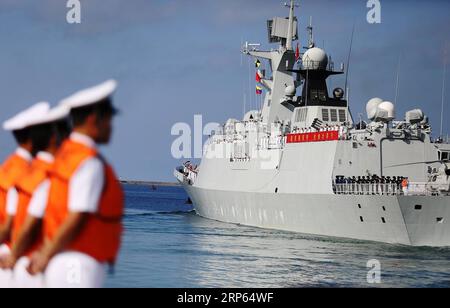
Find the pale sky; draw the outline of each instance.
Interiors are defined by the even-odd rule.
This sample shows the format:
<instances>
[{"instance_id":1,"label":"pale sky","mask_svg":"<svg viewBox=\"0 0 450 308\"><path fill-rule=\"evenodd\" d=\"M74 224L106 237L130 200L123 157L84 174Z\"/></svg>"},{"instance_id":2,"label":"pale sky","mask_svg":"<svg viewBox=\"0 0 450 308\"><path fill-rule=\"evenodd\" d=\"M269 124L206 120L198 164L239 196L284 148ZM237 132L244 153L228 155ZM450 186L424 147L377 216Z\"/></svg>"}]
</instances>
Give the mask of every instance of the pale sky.
<instances>
[{"instance_id":1,"label":"pale sky","mask_svg":"<svg viewBox=\"0 0 450 308\"><path fill-rule=\"evenodd\" d=\"M248 59L240 55L240 41L258 42L268 49L277 47L267 43L266 20L276 16L286 16L289 12L276 0L132 0L82 0L82 24L69 26L66 21L66 0L0 0L0 122L35 102L46 100L54 104L71 93L110 78L116 78L120 84L115 100L123 115L117 118L113 144L102 150L115 167L120 177L127 179L173 181L172 169L181 163L171 157L171 145L175 137L171 136L171 127L178 122L186 122L193 125L194 114L202 114L205 122L224 122L229 118L241 118L243 111L243 93L249 89ZM450 41L450 2L443 0L422 1L382 0L382 24L372 26L366 22L366 0L304 0L296 14L300 17L299 31L304 46L307 38L305 28L312 14L317 46L324 47L337 63L346 61L353 22L356 26L350 74L351 108L355 118L361 113L365 114L365 104L371 98L377 96L394 101L397 70L400 58L400 82L397 112L399 119L408 110L420 107L429 115L435 132L439 132L443 67L445 44ZM16 147L8 133L0 132L0 159L4 159ZM450 102L445 112L445 132L449 133ZM333 79L330 87L343 86L343 77Z\"/></svg>"}]
</instances>

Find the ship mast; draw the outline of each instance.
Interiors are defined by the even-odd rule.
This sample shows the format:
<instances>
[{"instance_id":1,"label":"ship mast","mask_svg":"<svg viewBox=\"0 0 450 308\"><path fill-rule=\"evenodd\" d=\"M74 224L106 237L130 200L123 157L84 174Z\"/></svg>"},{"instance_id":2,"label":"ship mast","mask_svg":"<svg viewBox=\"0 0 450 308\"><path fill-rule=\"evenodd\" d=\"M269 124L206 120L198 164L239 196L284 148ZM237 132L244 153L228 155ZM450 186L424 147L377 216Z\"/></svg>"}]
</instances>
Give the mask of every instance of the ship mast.
<instances>
[{"instance_id":1,"label":"ship mast","mask_svg":"<svg viewBox=\"0 0 450 308\"><path fill-rule=\"evenodd\" d=\"M278 121L284 121L288 122L292 117L293 109L289 106L285 104L286 90L287 87L296 87L296 83L292 75L292 70L296 62L295 55L293 51L293 41L297 39L297 20L295 16L295 8L299 6L293 0L288 3L283 4L289 8L289 17L276 17L267 21L267 26L269 37L269 43L280 43L280 47L276 50L264 51L258 50L259 44L252 44L246 43L243 49L243 53L251 56L259 60L264 59L268 60L271 68L272 74L271 78L263 77L259 82L267 91L261 111L261 118L264 123L272 123Z\"/></svg>"},{"instance_id":2,"label":"ship mast","mask_svg":"<svg viewBox=\"0 0 450 308\"><path fill-rule=\"evenodd\" d=\"M445 98L446 83L447 67L446 58L445 61L443 75L442 93L441 110L441 114L440 133L440 137L443 141L444 120Z\"/></svg>"},{"instance_id":3,"label":"ship mast","mask_svg":"<svg viewBox=\"0 0 450 308\"><path fill-rule=\"evenodd\" d=\"M291 0L290 6L289 23L287 39L286 48L288 50L293 50L293 37L294 25L294 21L295 7L297 6L294 1L295 0Z\"/></svg>"},{"instance_id":4,"label":"ship mast","mask_svg":"<svg viewBox=\"0 0 450 308\"><path fill-rule=\"evenodd\" d=\"M312 15L310 18L310 22L308 27L307 28L308 33L309 35L308 44L308 48L313 48L315 47L313 31L312 19Z\"/></svg>"}]
</instances>

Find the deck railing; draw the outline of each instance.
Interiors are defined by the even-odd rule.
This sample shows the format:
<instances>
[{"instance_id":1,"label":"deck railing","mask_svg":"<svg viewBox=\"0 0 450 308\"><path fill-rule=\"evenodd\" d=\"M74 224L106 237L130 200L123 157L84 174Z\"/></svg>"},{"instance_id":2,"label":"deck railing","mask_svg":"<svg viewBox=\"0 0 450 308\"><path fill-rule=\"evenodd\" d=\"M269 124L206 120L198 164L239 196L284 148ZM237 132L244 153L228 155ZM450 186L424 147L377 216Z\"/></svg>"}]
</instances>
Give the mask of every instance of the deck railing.
<instances>
[{"instance_id":1,"label":"deck railing","mask_svg":"<svg viewBox=\"0 0 450 308\"><path fill-rule=\"evenodd\" d=\"M450 196L449 185L429 183L416 183L412 182L406 187L402 187L402 185L394 183L390 184L370 183L355 183L339 184L333 183L333 190L335 194L342 195L379 195L394 196L398 195L417 196Z\"/></svg>"}]
</instances>

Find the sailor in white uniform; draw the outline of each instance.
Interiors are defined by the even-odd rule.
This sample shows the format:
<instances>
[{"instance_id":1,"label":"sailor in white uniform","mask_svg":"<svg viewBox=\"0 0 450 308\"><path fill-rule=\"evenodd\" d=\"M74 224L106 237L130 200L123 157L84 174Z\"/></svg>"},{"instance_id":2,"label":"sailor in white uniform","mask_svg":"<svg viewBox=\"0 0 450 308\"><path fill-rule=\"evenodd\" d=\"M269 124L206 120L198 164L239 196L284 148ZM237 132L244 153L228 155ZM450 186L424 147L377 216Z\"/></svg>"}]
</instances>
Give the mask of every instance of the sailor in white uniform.
<instances>
[{"instance_id":1,"label":"sailor in white uniform","mask_svg":"<svg viewBox=\"0 0 450 308\"><path fill-rule=\"evenodd\" d=\"M13 241L10 255L7 266L14 268L14 287L21 288L42 288L44 285L43 275L32 276L26 271L29 264L29 257L25 254L29 253L35 242L29 240L38 238L42 231L42 220L48 200L48 193L50 186L50 180L44 178L39 186L35 189L27 206L27 215L20 227L13 226L17 228L17 238ZM65 107L57 106L44 115L34 117L34 120L29 124L32 125L30 135L32 140L34 152L38 152L36 156L37 160L43 162L50 168L54 161L54 157L61 143L66 137L69 131L69 128L66 120L69 114L69 109Z\"/></svg>"},{"instance_id":2,"label":"sailor in white uniform","mask_svg":"<svg viewBox=\"0 0 450 308\"><path fill-rule=\"evenodd\" d=\"M44 272L46 288L95 288L102 287L106 277L107 264L103 260L99 260L85 251L68 251L67 247L73 239L80 240L81 232L90 222L89 217L96 217L100 210L100 203L105 190L105 185L111 185L105 173L105 163L98 155L84 160L70 177L68 184L67 205L68 217L54 237L40 252L32 257L28 271L34 275ZM79 92L61 102L72 110L71 116L74 126L69 142L97 152L97 145L109 143L111 130L107 121L117 112L109 101L117 86L116 81L109 81L96 87ZM40 216L45 212L41 206L31 206L30 211L33 215ZM48 203L45 216L51 215ZM83 108L88 108L86 113ZM49 192L49 200L52 198ZM115 200L120 203L123 200Z\"/></svg>"},{"instance_id":3,"label":"sailor in white uniform","mask_svg":"<svg viewBox=\"0 0 450 308\"><path fill-rule=\"evenodd\" d=\"M45 115L50 110L50 104L46 102L40 102L21 112L12 118L3 123L3 129L12 132L20 132L19 135L29 128L35 118ZM6 214L8 217L8 221L6 226L0 226L1 230L0 238L0 259L2 259L10 254L10 247L5 244L2 244L2 242L9 239L12 227L12 219L16 214L18 199L18 194L15 187L10 187L7 192L6 205ZM14 155L28 164L30 164L33 158L31 153L32 149L32 145L29 139L29 132L26 132L27 137L19 136L15 134L19 146ZM10 287L13 285L12 278L12 270L0 270L0 288Z\"/></svg>"}]
</instances>

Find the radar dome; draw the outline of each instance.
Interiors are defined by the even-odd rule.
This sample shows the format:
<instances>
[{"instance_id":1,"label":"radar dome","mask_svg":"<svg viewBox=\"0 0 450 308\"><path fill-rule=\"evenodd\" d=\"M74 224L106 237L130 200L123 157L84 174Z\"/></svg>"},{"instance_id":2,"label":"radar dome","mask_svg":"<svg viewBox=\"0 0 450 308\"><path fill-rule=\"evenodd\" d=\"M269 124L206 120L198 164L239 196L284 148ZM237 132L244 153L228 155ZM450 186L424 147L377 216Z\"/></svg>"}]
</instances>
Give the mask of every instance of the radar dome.
<instances>
[{"instance_id":1,"label":"radar dome","mask_svg":"<svg viewBox=\"0 0 450 308\"><path fill-rule=\"evenodd\" d=\"M291 97L295 96L296 92L296 90L295 86L290 85L285 88L285 94L287 97Z\"/></svg>"},{"instance_id":2,"label":"radar dome","mask_svg":"<svg viewBox=\"0 0 450 308\"><path fill-rule=\"evenodd\" d=\"M313 70L326 69L326 68L328 64L328 57L325 51L319 48L314 48L308 49L303 56L302 60L304 69L311 70Z\"/></svg>"},{"instance_id":3,"label":"radar dome","mask_svg":"<svg viewBox=\"0 0 450 308\"><path fill-rule=\"evenodd\" d=\"M366 106L367 116L369 120L374 120L377 112L378 106L384 101L380 98L374 98L370 100L369 101Z\"/></svg>"},{"instance_id":4,"label":"radar dome","mask_svg":"<svg viewBox=\"0 0 450 308\"><path fill-rule=\"evenodd\" d=\"M391 102L385 101L378 105L377 116L376 114L376 119L380 121L387 122L391 121L391 120L395 119L395 107L393 103Z\"/></svg>"}]
</instances>

